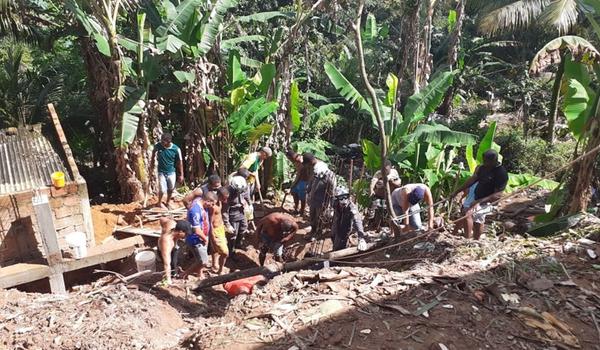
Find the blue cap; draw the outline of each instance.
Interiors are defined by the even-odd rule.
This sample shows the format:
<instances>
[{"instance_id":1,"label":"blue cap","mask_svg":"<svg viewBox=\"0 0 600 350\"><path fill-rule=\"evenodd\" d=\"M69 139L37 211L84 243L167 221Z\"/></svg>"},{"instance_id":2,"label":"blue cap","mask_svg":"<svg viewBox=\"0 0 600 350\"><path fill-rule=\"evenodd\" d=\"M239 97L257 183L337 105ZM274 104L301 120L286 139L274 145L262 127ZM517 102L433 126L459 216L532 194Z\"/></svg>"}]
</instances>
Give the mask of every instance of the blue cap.
<instances>
[{"instance_id":1,"label":"blue cap","mask_svg":"<svg viewBox=\"0 0 600 350\"><path fill-rule=\"evenodd\" d=\"M418 186L409 194L409 198L408 198L410 205L414 205L418 203L422 200L423 200L425 194L425 190L422 186Z\"/></svg>"}]
</instances>

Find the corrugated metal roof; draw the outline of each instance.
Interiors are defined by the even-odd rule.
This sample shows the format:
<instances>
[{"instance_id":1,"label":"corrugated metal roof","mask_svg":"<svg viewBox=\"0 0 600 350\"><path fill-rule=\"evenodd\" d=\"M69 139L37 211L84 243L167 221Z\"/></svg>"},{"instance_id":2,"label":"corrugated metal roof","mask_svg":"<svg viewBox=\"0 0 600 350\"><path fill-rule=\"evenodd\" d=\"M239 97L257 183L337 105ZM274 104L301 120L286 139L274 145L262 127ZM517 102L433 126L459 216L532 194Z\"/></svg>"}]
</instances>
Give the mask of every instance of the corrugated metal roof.
<instances>
[{"instance_id":1,"label":"corrugated metal roof","mask_svg":"<svg viewBox=\"0 0 600 350\"><path fill-rule=\"evenodd\" d=\"M4 131L0 131L0 194L6 194L34 189L51 185L51 174L56 171L61 171L65 173L66 181L70 181L70 176L64 163L59 155L53 148L48 139L38 132L20 128L17 132L9 135Z\"/></svg>"}]
</instances>

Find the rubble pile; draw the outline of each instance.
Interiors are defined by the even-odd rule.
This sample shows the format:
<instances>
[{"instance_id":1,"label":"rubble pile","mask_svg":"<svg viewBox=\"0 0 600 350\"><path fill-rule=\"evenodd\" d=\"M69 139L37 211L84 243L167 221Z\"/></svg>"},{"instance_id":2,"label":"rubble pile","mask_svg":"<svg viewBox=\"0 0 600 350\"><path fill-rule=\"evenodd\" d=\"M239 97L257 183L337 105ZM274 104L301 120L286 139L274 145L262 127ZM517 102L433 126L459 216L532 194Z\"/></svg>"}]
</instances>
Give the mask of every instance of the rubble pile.
<instances>
[{"instance_id":1,"label":"rubble pile","mask_svg":"<svg viewBox=\"0 0 600 350\"><path fill-rule=\"evenodd\" d=\"M124 283L95 288L90 285L82 287L79 291L65 295L58 295L26 293L15 290L0 290L0 349L162 349L174 346L179 342L180 330L185 325L179 312L151 294L128 288Z\"/></svg>"}]
</instances>

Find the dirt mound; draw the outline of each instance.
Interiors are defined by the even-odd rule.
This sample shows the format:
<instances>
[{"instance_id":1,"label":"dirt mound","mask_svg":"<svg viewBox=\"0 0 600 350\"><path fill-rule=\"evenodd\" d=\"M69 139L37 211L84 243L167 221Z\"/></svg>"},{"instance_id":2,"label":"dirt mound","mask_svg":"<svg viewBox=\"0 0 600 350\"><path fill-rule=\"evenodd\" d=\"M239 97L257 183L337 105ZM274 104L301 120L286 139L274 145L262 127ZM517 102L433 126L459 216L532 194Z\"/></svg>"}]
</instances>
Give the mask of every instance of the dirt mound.
<instances>
[{"instance_id":1,"label":"dirt mound","mask_svg":"<svg viewBox=\"0 0 600 350\"><path fill-rule=\"evenodd\" d=\"M16 349L163 349L175 346L178 341L178 330L185 326L182 316L173 308L150 294L128 289L123 285L115 285L94 289L90 288L63 296L59 295L36 294L20 292L16 290L0 290L0 348Z\"/></svg>"},{"instance_id":2,"label":"dirt mound","mask_svg":"<svg viewBox=\"0 0 600 350\"><path fill-rule=\"evenodd\" d=\"M183 347L198 349L303 349L314 348L397 349L399 344L408 349L462 349L481 348L502 349L583 348L592 348L599 336L593 321L599 317L600 290L593 282L598 273L586 252L591 247L600 251L597 243L588 241L584 244L560 239L549 241L532 238L507 238L502 242L495 240L471 241L441 234L426 241L418 241L377 254L378 263L387 258L391 266L406 271L392 271L380 268L342 267L286 273L275 277L265 287L256 286L253 295L244 295L233 298L220 315L196 325L196 334L182 342ZM365 259L362 263L368 263L375 260ZM571 247L567 254L564 245Z\"/></svg>"}]
</instances>

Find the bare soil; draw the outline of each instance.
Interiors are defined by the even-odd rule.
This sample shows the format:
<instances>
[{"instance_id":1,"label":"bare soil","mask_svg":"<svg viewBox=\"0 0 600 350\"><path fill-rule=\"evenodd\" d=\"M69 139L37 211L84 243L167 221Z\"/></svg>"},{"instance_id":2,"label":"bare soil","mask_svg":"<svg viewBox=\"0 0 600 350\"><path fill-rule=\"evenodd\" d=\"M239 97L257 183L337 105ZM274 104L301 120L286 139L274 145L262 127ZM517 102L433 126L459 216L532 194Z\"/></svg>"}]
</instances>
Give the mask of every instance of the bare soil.
<instances>
[{"instance_id":1,"label":"bare soil","mask_svg":"<svg viewBox=\"0 0 600 350\"><path fill-rule=\"evenodd\" d=\"M532 196L516 199L503 207L503 215L496 215L486 238L476 241L455 237L444 231L425 236L407 235L387 243L396 246L351 259L332 262L329 269L316 264L313 269L281 274L254 288L253 294L229 297L221 285L206 289L197 294L192 292L196 279L176 280L174 285L165 287L160 284L160 273L125 285L110 277L76 288L66 298L10 290L0 292L0 348L19 349L327 349L600 349L600 287L597 283L600 272L600 244L595 241L600 235L599 219L592 217L550 239L525 238L512 232L529 226L531 213L539 210L541 201ZM300 220L301 230L287 251L287 259L300 259L310 252L331 250L330 239L312 240L304 218ZM95 224L99 216L112 234L113 223L119 215L129 224L135 224L141 205L125 206L95 206ZM256 237L248 236L235 261L228 261L227 266L230 271L258 266ZM256 211L257 219L279 207L267 206ZM505 225L508 220L518 225ZM581 240L585 235L593 241Z\"/></svg>"}]
</instances>

